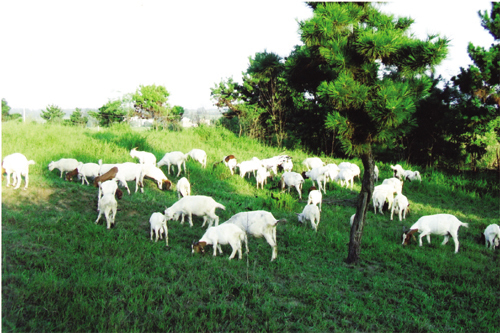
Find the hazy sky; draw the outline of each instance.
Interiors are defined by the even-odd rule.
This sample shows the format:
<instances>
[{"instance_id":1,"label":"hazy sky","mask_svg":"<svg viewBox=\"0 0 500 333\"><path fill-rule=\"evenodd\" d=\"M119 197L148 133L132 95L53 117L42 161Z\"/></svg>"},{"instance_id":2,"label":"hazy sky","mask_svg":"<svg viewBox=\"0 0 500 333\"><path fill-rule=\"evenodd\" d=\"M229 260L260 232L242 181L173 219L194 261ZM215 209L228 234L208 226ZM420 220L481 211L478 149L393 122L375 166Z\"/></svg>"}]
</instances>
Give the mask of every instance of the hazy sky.
<instances>
[{"instance_id":1,"label":"hazy sky","mask_svg":"<svg viewBox=\"0 0 500 333\"><path fill-rule=\"evenodd\" d=\"M196 0L187 2L175 1L56 1L46 0L42 1L1 1L0 39L3 45L0 55L0 97L5 99L12 108L44 109L49 103L65 108L98 108L108 101L134 91L141 85L164 85L170 93L169 105L179 105L188 109L213 108L213 103L210 99L210 88L223 79L230 77L240 81L242 72L248 68L248 57L267 49L286 57L295 45L300 44L297 21L312 17L312 11L301 1L292 0L240 1L228 0L204 1ZM382 10L400 16L410 16L417 21L411 28L422 39L429 33L439 33L452 40L448 59L438 67L438 73L448 78L458 73L460 67L466 67L470 62L466 49L469 41L488 48L494 40L480 25L477 10L491 10L491 1L453 1L400 1L382 6Z\"/></svg>"}]
</instances>

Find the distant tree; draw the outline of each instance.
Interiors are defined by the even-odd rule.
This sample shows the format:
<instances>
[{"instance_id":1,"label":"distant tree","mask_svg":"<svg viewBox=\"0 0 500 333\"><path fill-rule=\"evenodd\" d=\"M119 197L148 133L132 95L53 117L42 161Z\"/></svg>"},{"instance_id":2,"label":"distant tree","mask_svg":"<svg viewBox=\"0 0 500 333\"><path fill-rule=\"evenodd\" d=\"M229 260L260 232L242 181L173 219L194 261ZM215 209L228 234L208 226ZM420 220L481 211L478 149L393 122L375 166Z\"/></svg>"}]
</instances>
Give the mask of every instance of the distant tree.
<instances>
[{"instance_id":1,"label":"distant tree","mask_svg":"<svg viewBox=\"0 0 500 333\"><path fill-rule=\"evenodd\" d=\"M10 107L5 99L2 99L2 121L4 121L13 120L21 117L21 115L16 113L17 114L10 114L11 107Z\"/></svg>"},{"instance_id":2,"label":"distant tree","mask_svg":"<svg viewBox=\"0 0 500 333\"><path fill-rule=\"evenodd\" d=\"M409 34L408 30L414 20L406 18L396 19L379 11L371 2L329 2L327 3L313 3L314 15L311 19L300 23L301 39L309 50L311 61L301 63L310 65L309 70L322 73L323 79L315 90L321 104L328 107L329 112L325 115L327 127L335 130L346 151L361 158L364 168L361 191L358 197L356 216L351 230L347 262L354 263L359 260L363 228L373 189L374 159L372 145L389 144L398 137L405 134L405 129L415 109L416 100L426 94L431 85L430 80L423 73L439 63L445 58L449 41L435 36L429 36L426 40L422 41ZM317 78L313 78L312 84L303 86L313 87L318 83Z\"/></svg>"},{"instance_id":3,"label":"distant tree","mask_svg":"<svg viewBox=\"0 0 500 333\"><path fill-rule=\"evenodd\" d=\"M102 126L109 126L114 123L123 121L127 113L126 109L123 105L122 100L116 100L114 101L109 101L104 105L97 110L99 112L89 111L89 115L98 120L99 124Z\"/></svg>"},{"instance_id":4,"label":"distant tree","mask_svg":"<svg viewBox=\"0 0 500 333\"><path fill-rule=\"evenodd\" d=\"M475 170L477 161L486 153L486 149L491 140L485 137L485 133L491 131L496 132L496 141L499 142L500 132L498 117L500 116L500 3L492 2L491 16L486 12L478 12L482 25L494 38L494 42L489 49L474 46L471 42L468 46L468 53L474 64L465 69L461 67L461 73L451 79L463 94L456 109L461 115L460 130L453 134L455 140L463 142L466 151L469 155L471 168Z\"/></svg>"},{"instance_id":5,"label":"distant tree","mask_svg":"<svg viewBox=\"0 0 500 333\"><path fill-rule=\"evenodd\" d=\"M75 108L74 112L70 115L70 121L72 125L79 126L85 126L88 120L88 117L84 116L83 115L82 110L79 108Z\"/></svg>"},{"instance_id":6,"label":"distant tree","mask_svg":"<svg viewBox=\"0 0 500 333\"><path fill-rule=\"evenodd\" d=\"M55 105L48 105L45 110L42 110L40 115L42 119L46 120L48 122L58 122L62 121L63 116L65 115L61 108Z\"/></svg>"},{"instance_id":7,"label":"distant tree","mask_svg":"<svg viewBox=\"0 0 500 333\"><path fill-rule=\"evenodd\" d=\"M174 120L179 121L183 116L185 112L185 110L183 107L179 106L173 106L172 110L171 111L171 116L172 116Z\"/></svg>"},{"instance_id":8,"label":"distant tree","mask_svg":"<svg viewBox=\"0 0 500 333\"><path fill-rule=\"evenodd\" d=\"M145 86L141 85L132 96L132 101L134 104L135 114L142 118L158 120L163 119L169 121L170 109L168 102L169 93L166 88L160 85L158 86L154 85Z\"/></svg>"}]
</instances>

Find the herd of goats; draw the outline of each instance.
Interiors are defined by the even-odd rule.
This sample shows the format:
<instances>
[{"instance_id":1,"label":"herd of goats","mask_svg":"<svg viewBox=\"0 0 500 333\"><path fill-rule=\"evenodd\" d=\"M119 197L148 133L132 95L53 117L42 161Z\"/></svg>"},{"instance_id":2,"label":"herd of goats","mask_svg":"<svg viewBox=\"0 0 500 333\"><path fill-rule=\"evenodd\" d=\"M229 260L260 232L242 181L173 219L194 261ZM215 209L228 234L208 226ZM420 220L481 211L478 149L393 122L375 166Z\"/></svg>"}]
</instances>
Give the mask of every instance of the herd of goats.
<instances>
[{"instance_id":1,"label":"herd of goats","mask_svg":"<svg viewBox=\"0 0 500 333\"><path fill-rule=\"evenodd\" d=\"M203 217L203 228L208 221L208 228L199 241L192 243L192 252L204 253L207 245L213 245L213 254L222 253L221 245L229 244L232 248L231 259L238 253L238 257L242 259L242 244L244 243L248 254L247 236L264 237L272 249L272 262L277 256L276 226L279 222L271 213L263 210L237 213L224 223L219 224L219 219L215 212L217 208L225 210L224 206L208 196L198 195L191 195L191 185L186 177L182 177L176 185L179 200L165 209L164 213L154 212L150 218L150 239L156 241L164 237L168 247L168 234L167 221L181 219L181 225L187 215L190 226L193 226L192 215ZM186 154L178 151L166 153L158 163L154 154L133 148L130 153L131 157L139 159L139 163L128 162L116 164L84 163L72 158L65 158L52 162L47 166L50 171L58 169L62 179L64 172L66 180L71 180L77 176L83 184L90 185L88 178L93 179L94 186L98 187L98 216L95 222L97 224L104 213L108 230L114 224L117 210L117 198L121 199L123 194L118 185L123 187L131 194L127 182L135 181L137 193L139 188L143 193L143 181L145 177L153 179L160 189L170 189L172 184L159 167L166 166L169 175L171 167L176 166L178 170L177 177L181 174L183 167L186 174L186 159L191 158L206 168L207 158L206 152L200 149L193 149ZM257 189L264 186L271 175L282 171L279 187L283 191L294 187L302 200L302 186L305 179L310 179L313 183L308 195L307 204L298 216L298 220L303 223L308 221L316 232L319 224L322 202L322 193L326 193L326 182L335 181L344 186L353 188L354 177L360 177L360 169L356 164L348 162L326 164L318 157L306 158L302 163L307 170L301 173L292 171L293 165L291 157L282 155L261 160L256 158L238 163L234 155L228 155L219 162L226 164L232 176L238 170L241 177L253 175L256 180ZM386 179L379 185L375 186L372 196L374 213L382 213L385 205L391 212L391 221L396 211L400 221L404 219L409 208L408 198L402 194L403 180L422 180L419 171L405 170L398 164L391 167L394 177ZM416 232L420 232L418 245L422 246L422 239L425 235L429 244L431 234L444 236L443 246L452 236L457 254L459 248L458 231L461 226L468 227L468 224L460 221L454 216L449 214L434 214L420 217L403 236L403 245L408 244ZM36 163L32 160L28 160L22 153L15 153L5 157L2 162L2 175L7 174L7 187L10 186L10 175L14 189L19 189L23 176L27 190L29 179L29 166ZM500 245L500 228L498 224L491 224L484 230L485 246L494 249ZM375 165L374 180L378 182L378 169ZM355 215L350 220L352 226Z\"/></svg>"}]
</instances>

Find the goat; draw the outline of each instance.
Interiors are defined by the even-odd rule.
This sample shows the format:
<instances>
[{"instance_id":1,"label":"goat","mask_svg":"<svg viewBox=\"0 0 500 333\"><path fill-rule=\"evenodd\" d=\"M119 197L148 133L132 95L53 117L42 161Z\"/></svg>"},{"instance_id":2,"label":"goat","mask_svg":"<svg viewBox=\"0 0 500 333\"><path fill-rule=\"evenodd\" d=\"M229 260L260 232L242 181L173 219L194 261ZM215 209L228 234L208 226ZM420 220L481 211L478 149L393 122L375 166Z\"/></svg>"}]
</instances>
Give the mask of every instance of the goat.
<instances>
[{"instance_id":1,"label":"goat","mask_svg":"<svg viewBox=\"0 0 500 333\"><path fill-rule=\"evenodd\" d=\"M320 220L320 213L319 209L316 205L312 204L307 204L304 208L302 212L303 213L298 214L297 212L298 221L302 223L304 223L308 219L311 223L312 228L317 232L317 228L319 224Z\"/></svg>"},{"instance_id":2,"label":"goat","mask_svg":"<svg viewBox=\"0 0 500 333\"><path fill-rule=\"evenodd\" d=\"M390 167L393 171L393 177L400 179L400 180L403 179L404 174L405 170L403 169L401 165L397 164L395 166L391 165L390 166Z\"/></svg>"},{"instance_id":3,"label":"goat","mask_svg":"<svg viewBox=\"0 0 500 333\"><path fill-rule=\"evenodd\" d=\"M395 178L391 178L385 179L384 180L381 185L388 185L393 187L394 188L394 192L400 194L402 193L403 186L404 184L402 183L404 182L399 179L394 177Z\"/></svg>"},{"instance_id":4,"label":"goat","mask_svg":"<svg viewBox=\"0 0 500 333\"><path fill-rule=\"evenodd\" d=\"M491 224L485 229L484 233L485 241L485 246L493 250L500 245L500 226L497 224Z\"/></svg>"},{"instance_id":5,"label":"goat","mask_svg":"<svg viewBox=\"0 0 500 333\"><path fill-rule=\"evenodd\" d=\"M94 163L86 163L80 162L77 168L71 172L67 173L66 175L66 179L70 181L71 181L73 177L77 175L81 177L82 183L83 186L86 181L87 185L90 185L88 180L87 177L91 177L95 179L99 174L100 167L98 164Z\"/></svg>"},{"instance_id":6,"label":"goat","mask_svg":"<svg viewBox=\"0 0 500 333\"><path fill-rule=\"evenodd\" d=\"M177 220L180 215L182 216L181 224L183 224L185 215L188 215L189 219L189 223L191 227L193 226L192 219L192 215L202 216L204 221L202 227L204 227L207 221L207 216L211 219L208 226L211 226L215 220L215 225L219 225L219 217L215 213L216 207L225 210L225 206L216 202L212 197L197 195L199 196L185 196L164 211L168 221L173 218Z\"/></svg>"},{"instance_id":7,"label":"goat","mask_svg":"<svg viewBox=\"0 0 500 333\"><path fill-rule=\"evenodd\" d=\"M256 184L258 190L259 187L259 185L260 183L262 190L265 182L267 185L267 178L272 176L271 175L271 174L266 167L260 167L257 171L256 180Z\"/></svg>"},{"instance_id":8,"label":"goat","mask_svg":"<svg viewBox=\"0 0 500 333\"><path fill-rule=\"evenodd\" d=\"M170 174L170 166L173 165L177 165L178 169L178 172L177 177L179 176L182 170L182 166L184 166L184 171L186 174L186 165L185 163L189 155L183 153L179 151L173 151L175 152L170 152L165 154L163 158L157 163L157 167L160 167L164 165L167 165L168 169L168 174Z\"/></svg>"},{"instance_id":9,"label":"goat","mask_svg":"<svg viewBox=\"0 0 500 333\"><path fill-rule=\"evenodd\" d=\"M100 181L98 184L99 189L98 196L98 200L101 200L100 199L103 195L108 194L116 195L116 199L121 199L123 195L123 193L118 187L117 181L113 179L112 180L108 180L101 183Z\"/></svg>"},{"instance_id":10,"label":"goat","mask_svg":"<svg viewBox=\"0 0 500 333\"><path fill-rule=\"evenodd\" d=\"M312 186L309 190L309 192L307 204L311 204L318 205L319 203L319 209L321 212L322 208L322 195L321 191L316 189L316 187Z\"/></svg>"},{"instance_id":11,"label":"goat","mask_svg":"<svg viewBox=\"0 0 500 333\"><path fill-rule=\"evenodd\" d=\"M326 195L326 184L328 177L328 172L329 168L325 167L316 167L308 171L306 171L302 173L302 177L305 179L311 179L314 187L315 181L316 181L318 185L319 191L323 190L323 191Z\"/></svg>"},{"instance_id":12,"label":"goat","mask_svg":"<svg viewBox=\"0 0 500 333\"><path fill-rule=\"evenodd\" d=\"M10 176L12 173L12 185L16 190L21 186L22 176L24 176L25 182L25 187L22 189L26 190L28 186L29 180L29 166L36 163L32 160L28 160L23 154L19 153L14 153L5 157L2 162L2 176L4 172L7 174L7 182L6 186L9 187L10 185Z\"/></svg>"},{"instance_id":13,"label":"goat","mask_svg":"<svg viewBox=\"0 0 500 333\"><path fill-rule=\"evenodd\" d=\"M277 251L278 251L276 235L276 227L279 222L283 222L287 220L276 220L271 212L260 210L255 211L241 212L234 215L228 220L220 225L233 224L237 226L248 234L258 238L264 237L272 249L272 253L271 262L277 258Z\"/></svg>"},{"instance_id":14,"label":"goat","mask_svg":"<svg viewBox=\"0 0 500 333\"><path fill-rule=\"evenodd\" d=\"M99 187L99 183L104 183L105 181L114 179L116 175L118 172L118 167L115 166L113 167L105 173L100 175L100 176L94 178L94 185L95 187Z\"/></svg>"},{"instance_id":15,"label":"goat","mask_svg":"<svg viewBox=\"0 0 500 333\"><path fill-rule=\"evenodd\" d=\"M244 161L236 165L239 169L239 171L241 178L244 178L247 173L252 172L253 172L254 176L256 176L256 171L261 167L261 163L259 159L255 157L252 160Z\"/></svg>"},{"instance_id":16,"label":"goat","mask_svg":"<svg viewBox=\"0 0 500 333\"><path fill-rule=\"evenodd\" d=\"M109 193L104 195L100 199L98 203L98 209L99 213L97 218L94 224L97 224L102 214L104 213L106 218L107 225L107 229L110 229L111 225L115 223L115 218L117 210L117 202L114 195Z\"/></svg>"},{"instance_id":17,"label":"goat","mask_svg":"<svg viewBox=\"0 0 500 333\"><path fill-rule=\"evenodd\" d=\"M304 180L301 174L294 172L284 172L282 176L281 175L280 186L281 191L284 191L286 185L288 188L288 193L290 193L290 189L291 187L295 187L299 195L299 198L302 199L301 190L302 192L302 186L304 182Z\"/></svg>"},{"instance_id":18,"label":"goat","mask_svg":"<svg viewBox=\"0 0 500 333\"><path fill-rule=\"evenodd\" d=\"M115 177L119 182L122 186L126 188L129 195L131 194L130 190L127 183L129 181L135 181L136 185L135 192L137 192L139 186L142 194L144 192L143 185L143 173L147 166L143 164L139 164L128 162L126 162L118 165L118 171L115 176Z\"/></svg>"},{"instance_id":19,"label":"goat","mask_svg":"<svg viewBox=\"0 0 500 333\"><path fill-rule=\"evenodd\" d=\"M157 165L156 164L156 156L153 154L149 152L141 151L137 151L137 147L133 148L130 152L130 156L133 158L138 158L139 160L139 164Z\"/></svg>"},{"instance_id":20,"label":"goat","mask_svg":"<svg viewBox=\"0 0 500 333\"><path fill-rule=\"evenodd\" d=\"M165 175L162 170L153 164L148 164L143 166L143 169L142 178L147 177L152 179L156 181L157 185L160 190L168 190L171 188L172 184L170 180Z\"/></svg>"},{"instance_id":21,"label":"goat","mask_svg":"<svg viewBox=\"0 0 500 333\"><path fill-rule=\"evenodd\" d=\"M383 209L386 202L388 203L388 209L392 209L394 198L394 188L390 185L380 185L375 187L372 197L373 205L375 215L378 207L380 213L383 215Z\"/></svg>"},{"instance_id":22,"label":"goat","mask_svg":"<svg viewBox=\"0 0 500 333\"><path fill-rule=\"evenodd\" d=\"M158 238L162 239L162 234L164 231L166 240L166 246L168 246L168 230L167 221L165 217L162 213L156 212L151 215L149 222L150 224L150 239L153 240L153 232L156 235L155 242L157 242Z\"/></svg>"},{"instance_id":23,"label":"goat","mask_svg":"<svg viewBox=\"0 0 500 333\"><path fill-rule=\"evenodd\" d=\"M234 174L234 170L237 165L237 160L234 155L227 155L229 156L225 156L223 160L224 163L230 170L232 176Z\"/></svg>"},{"instance_id":24,"label":"goat","mask_svg":"<svg viewBox=\"0 0 500 333\"><path fill-rule=\"evenodd\" d=\"M56 169L60 170L60 178L62 178L63 174L63 172L68 172L72 171L78 167L79 163L76 159L70 158L64 158L57 161L52 161L48 166L49 171L54 171L52 170Z\"/></svg>"},{"instance_id":25,"label":"goat","mask_svg":"<svg viewBox=\"0 0 500 333\"><path fill-rule=\"evenodd\" d=\"M343 162L338 165L338 166L340 170L346 169L350 170L353 176L352 178L353 178L357 176L359 179L360 175L360 169L356 164L348 162Z\"/></svg>"},{"instance_id":26,"label":"goat","mask_svg":"<svg viewBox=\"0 0 500 333\"><path fill-rule=\"evenodd\" d=\"M379 170L377 166L375 164L374 169L374 173L373 175L374 183L377 182L378 182L379 176Z\"/></svg>"},{"instance_id":27,"label":"goat","mask_svg":"<svg viewBox=\"0 0 500 333\"><path fill-rule=\"evenodd\" d=\"M191 186L187 178L185 176L178 181L176 186L178 195L178 199L182 198L180 197L190 196L191 194Z\"/></svg>"},{"instance_id":28,"label":"goat","mask_svg":"<svg viewBox=\"0 0 500 333\"><path fill-rule=\"evenodd\" d=\"M245 242L247 253L248 253L247 237L245 232L237 226L233 224L227 224L226 223L213 227L209 227L205 233L199 241L192 244L192 253L204 253L204 247L207 245L213 245L213 256L216 256L217 250L218 249L221 255L223 253L220 245L230 244L232 248L232 252L228 259L231 260L235 255L238 252L239 259L242 259L242 242Z\"/></svg>"},{"instance_id":29,"label":"goat","mask_svg":"<svg viewBox=\"0 0 500 333\"><path fill-rule=\"evenodd\" d=\"M316 167L320 167L324 166L324 162L318 157L309 157L311 158L306 158L302 163L307 169L307 171L310 171L312 169Z\"/></svg>"},{"instance_id":30,"label":"goat","mask_svg":"<svg viewBox=\"0 0 500 333\"><path fill-rule=\"evenodd\" d=\"M392 206L391 213L391 222L393 219L393 215L395 210L397 211L399 219L400 222L401 220L406 218L406 214L408 213L409 209L409 205L410 205L408 200L407 197L400 193L395 196Z\"/></svg>"},{"instance_id":31,"label":"goat","mask_svg":"<svg viewBox=\"0 0 500 333\"><path fill-rule=\"evenodd\" d=\"M341 168L336 177L335 180L340 183L340 186L343 187L345 183L346 189L347 189L349 185L350 182L351 186L351 190L353 189L354 173L350 168Z\"/></svg>"},{"instance_id":32,"label":"goat","mask_svg":"<svg viewBox=\"0 0 500 333\"><path fill-rule=\"evenodd\" d=\"M447 243L450 236L453 238L455 246L455 253L457 253L459 247L458 234L458 230L460 226L468 227L468 223L464 223L458 220L455 216L448 214L437 214L433 215L429 215L419 218L416 223L413 224L408 232L403 233L403 245L409 244L413 234L420 231L419 242L419 246L422 246L422 239L425 235L429 244L430 244L430 235L433 234L445 236L442 245Z\"/></svg>"},{"instance_id":33,"label":"goat","mask_svg":"<svg viewBox=\"0 0 500 333\"><path fill-rule=\"evenodd\" d=\"M411 181L416 179L420 181L421 183L421 176L419 172L420 171L417 171L405 170L403 174L403 178L411 182Z\"/></svg>"},{"instance_id":34,"label":"goat","mask_svg":"<svg viewBox=\"0 0 500 333\"><path fill-rule=\"evenodd\" d=\"M203 168L206 168L207 158L207 154L204 150L198 149L193 149L187 153L191 158L197 161L201 164Z\"/></svg>"}]
</instances>

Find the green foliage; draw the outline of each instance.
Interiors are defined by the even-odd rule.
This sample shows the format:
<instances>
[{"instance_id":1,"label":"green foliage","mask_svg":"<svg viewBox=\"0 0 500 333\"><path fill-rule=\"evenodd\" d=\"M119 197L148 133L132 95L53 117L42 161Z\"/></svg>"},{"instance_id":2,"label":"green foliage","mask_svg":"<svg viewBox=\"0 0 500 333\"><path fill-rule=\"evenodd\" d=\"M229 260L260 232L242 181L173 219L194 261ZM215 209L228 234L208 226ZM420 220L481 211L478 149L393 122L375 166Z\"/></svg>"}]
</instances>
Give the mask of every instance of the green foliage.
<instances>
[{"instance_id":1,"label":"green foliage","mask_svg":"<svg viewBox=\"0 0 500 333\"><path fill-rule=\"evenodd\" d=\"M121 100L115 100L113 101L109 101L104 105L98 109L98 112L89 111L89 115L93 117L98 120L101 126L109 126L115 123L123 121L127 113L127 109L126 108Z\"/></svg>"},{"instance_id":2,"label":"green foliage","mask_svg":"<svg viewBox=\"0 0 500 333\"><path fill-rule=\"evenodd\" d=\"M178 121L182 118L185 112L184 108L176 105L172 107L171 113L175 120L176 119Z\"/></svg>"},{"instance_id":3,"label":"green foliage","mask_svg":"<svg viewBox=\"0 0 500 333\"><path fill-rule=\"evenodd\" d=\"M84 126L86 125L88 121L88 117L83 115L82 110L79 108L75 108L74 112L70 115L70 121L72 125L77 126Z\"/></svg>"},{"instance_id":4,"label":"green foliage","mask_svg":"<svg viewBox=\"0 0 500 333\"><path fill-rule=\"evenodd\" d=\"M141 85L132 96L132 100L134 104L135 112L140 118L152 118L158 121L160 119L169 119L170 109L168 102L169 93L165 87L153 85L146 86Z\"/></svg>"},{"instance_id":5,"label":"green foliage","mask_svg":"<svg viewBox=\"0 0 500 333\"><path fill-rule=\"evenodd\" d=\"M9 114L11 108L8 104L6 100L3 97L2 102L2 121L6 121L13 120L17 119L21 117L21 114Z\"/></svg>"},{"instance_id":6,"label":"green foliage","mask_svg":"<svg viewBox=\"0 0 500 333\"><path fill-rule=\"evenodd\" d=\"M45 110L42 110L40 115L42 119L43 119L50 123L53 122L61 122L64 115L64 113L61 108L55 105L48 105Z\"/></svg>"},{"instance_id":7,"label":"green foliage","mask_svg":"<svg viewBox=\"0 0 500 333\"><path fill-rule=\"evenodd\" d=\"M202 127L177 132L161 131L135 131L121 123L98 131L72 126L25 124L9 122L2 126L3 155L19 151L37 162L30 167L30 184L27 191L2 188L2 330L8 332L47 331L135 331L154 332L221 331L282 332L305 331L321 332L340 331L440 332L445 331L486 332L495 331L499 312L497 298L484 295L497 295L500 270L498 251L487 250L478 238L486 226L498 222L498 209L483 209L498 206L499 185L494 174L478 173L449 175L431 168L422 171L423 182L405 183L404 192L410 200L411 211L405 222L391 221L387 215L369 213L365 230L363 260L356 266L346 264L344 251L349 238L349 218L353 213L360 182L356 179L353 192L330 182L324 199L320 225L316 234L309 226L298 223L295 214L302 210L307 201L299 200L296 193L279 193L273 180L262 190L256 190L255 180L231 175L222 162L212 167L231 151L240 160L273 156L283 152L245 137L239 138L225 128ZM107 231L102 222L95 226L98 189L75 182L68 183L46 169L49 162L62 157L73 157L84 162L95 162L99 157L110 163L132 161L129 149L138 146L160 158L168 151L201 148L208 153L208 166L203 170L197 162L187 161L187 174L194 194L209 195L226 206L226 210L216 210L221 222L241 211L260 209L271 211L276 218L288 221L277 226L278 259L270 263L271 249L263 239L249 238L250 253L241 260L227 260L231 247L222 245L224 255L191 255L190 243L204 233L201 218L194 217L194 228L172 221L168 222L170 248L150 240L149 216L178 201L175 191L160 191L153 181L145 179L145 192L126 195L119 201L115 227ZM402 226L408 227L421 216L443 212L453 214L471 226L459 230L460 251L454 255L452 243L440 246L442 237L431 236L432 244L401 246ZM299 150L287 150L294 162L294 171L302 171L300 163L308 154ZM390 165L380 163L380 179L391 177ZM406 169L415 169L412 165L401 163ZM311 186L311 180L306 180L304 190ZM167 175L175 184L179 178ZM322 157L338 164L340 160Z\"/></svg>"}]
</instances>

